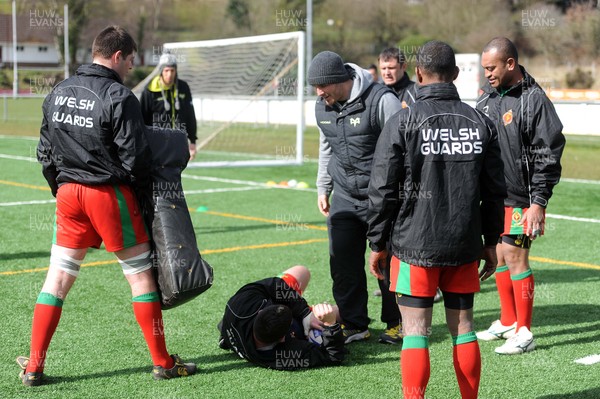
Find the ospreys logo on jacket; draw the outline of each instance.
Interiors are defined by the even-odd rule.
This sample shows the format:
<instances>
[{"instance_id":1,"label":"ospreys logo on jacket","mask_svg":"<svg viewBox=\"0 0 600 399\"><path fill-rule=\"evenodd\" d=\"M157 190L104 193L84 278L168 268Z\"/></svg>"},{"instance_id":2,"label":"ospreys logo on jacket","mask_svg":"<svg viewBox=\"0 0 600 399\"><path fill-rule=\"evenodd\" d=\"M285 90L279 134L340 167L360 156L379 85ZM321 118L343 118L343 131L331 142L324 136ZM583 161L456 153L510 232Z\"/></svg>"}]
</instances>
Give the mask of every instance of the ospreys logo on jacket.
<instances>
[{"instance_id":1,"label":"ospreys logo on jacket","mask_svg":"<svg viewBox=\"0 0 600 399\"><path fill-rule=\"evenodd\" d=\"M503 161L508 194L505 205L512 207L527 207L535 203L545 208L552 194L553 188L559 181L561 173L560 159L565 145L565 140L562 130L563 126L557 115L553 105L541 88L522 66L520 66L524 79L513 86L499 91L487 84L483 88L483 93L478 100L476 108L482 111L495 122Z\"/></svg>"},{"instance_id":2,"label":"ospreys logo on jacket","mask_svg":"<svg viewBox=\"0 0 600 399\"><path fill-rule=\"evenodd\" d=\"M385 93L391 93L390 89L378 83L372 83L360 96L348 102L340 108L328 106L321 97L317 102L315 112L318 125L332 149L332 156L328 165L327 170L333 181L337 190L342 190L345 194L357 199L363 200L367 198L367 191L370 175L373 156L378 138L384 122L379 120L378 105L381 98Z\"/></svg>"}]
</instances>

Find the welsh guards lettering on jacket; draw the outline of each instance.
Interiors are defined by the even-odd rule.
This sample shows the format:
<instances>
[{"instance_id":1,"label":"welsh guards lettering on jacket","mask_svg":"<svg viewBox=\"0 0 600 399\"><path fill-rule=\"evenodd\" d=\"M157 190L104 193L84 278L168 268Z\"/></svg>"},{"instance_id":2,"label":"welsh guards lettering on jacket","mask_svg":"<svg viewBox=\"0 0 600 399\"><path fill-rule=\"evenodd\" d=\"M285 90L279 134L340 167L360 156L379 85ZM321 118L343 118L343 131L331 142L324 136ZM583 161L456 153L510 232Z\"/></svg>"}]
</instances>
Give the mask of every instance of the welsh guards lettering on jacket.
<instances>
[{"instance_id":1,"label":"welsh guards lettering on jacket","mask_svg":"<svg viewBox=\"0 0 600 399\"><path fill-rule=\"evenodd\" d=\"M449 128L437 128L423 127L421 130L422 141L421 148L422 155L439 155L461 155L478 154L482 153L483 145L478 127L466 127L457 129Z\"/></svg>"},{"instance_id":2,"label":"welsh guards lettering on jacket","mask_svg":"<svg viewBox=\"0 0 600 399\"><path fill-rule=\"evenodd\" d=\"M63 108L52 113L52 122L67 124L75 126L90 128L94 126L92 116L88 117L69 113L61 112ZM56 96L54 100L54 106L65 107L69 109L83 111L93 111L95 105L95 101L84 99L79 99L69 96Z\"/></svg>"}]
</instances>

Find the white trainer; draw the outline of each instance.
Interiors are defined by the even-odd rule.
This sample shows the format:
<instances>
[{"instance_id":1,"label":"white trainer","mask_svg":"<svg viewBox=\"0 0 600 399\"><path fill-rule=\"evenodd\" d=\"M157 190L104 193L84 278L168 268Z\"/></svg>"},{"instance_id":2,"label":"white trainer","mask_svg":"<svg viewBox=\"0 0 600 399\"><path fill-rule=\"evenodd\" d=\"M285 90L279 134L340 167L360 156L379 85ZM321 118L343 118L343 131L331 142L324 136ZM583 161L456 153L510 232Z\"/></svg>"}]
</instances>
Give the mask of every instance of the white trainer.
<instances>
[{"instance_id":1,"label":"white trainer","mask_svg":"<svg viewBox=\"0 0 600 399\"><path fill-rule=\"evenodd\" d=\"M536 347L533 336L529 329L523 326L519 330L514 336L510 338L501 346L495 349L495 352L498 354L510 355L521 354L527 352L533 351Z\"/></svg>"},{"instance_id":2,"label":"white trainer","mask_svg":"<svg viewBox=\"0 0 600 399\"><path fill-rule=\"evenodd\" d=\"M516 322L509 326L505 326L501 324L500 320L495 320L487 330L476 333L477 338L484 341L490 341L502 339L508 339L514 336L516 327Z\"/></svg>"}]
</instances>

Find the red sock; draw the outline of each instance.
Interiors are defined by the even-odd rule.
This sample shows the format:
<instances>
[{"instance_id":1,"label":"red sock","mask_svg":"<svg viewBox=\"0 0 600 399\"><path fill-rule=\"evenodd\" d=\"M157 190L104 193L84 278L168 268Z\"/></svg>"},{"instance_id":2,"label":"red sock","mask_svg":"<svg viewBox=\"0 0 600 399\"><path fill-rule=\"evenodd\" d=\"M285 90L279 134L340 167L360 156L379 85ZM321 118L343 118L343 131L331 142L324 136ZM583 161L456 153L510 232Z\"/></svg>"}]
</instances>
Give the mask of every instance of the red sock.
<instances>
[{"instance_id":1,"label":"red sock","mask_svg":"<svg viewBox=\"0 0 600 399\"><path fill-rule=\"evenodd\" d=\"M453 354L454 367L460 390L462 399L477 399L481 372L481 360L480 351L476 336L474 332L470 332L453 338L454 343Z\"/></svg>"},{"instance_id":2,"label":"red sock","mask_svg":"<svg viewBox=\"0 0 600 399\"><path fill-rule=\"evenodd\" d=\"M515 297L513 291L513 284L507 266L501 266L497 268L495 275L497 288L500 300L500 321L502 325L507 326L514 324L517 320L515 301Z\"/></svg>"},{"instance_id":3,"label":"red sock","mask_svg":"<svg viewBox=\"0 0 600 399\"><path fill-rule=\"evenodd\" d=\"M31 346L30 349L29 362L25 372L43 372L46 355L50 342L61 317L63 301L50 293L41 292L38 297L34 310L32 326Z\"/></svg>"},{"instance_id":4,"label":"red sock","mask_svg":"<svg viewBox=\"0 0 600 399\"><path fill-rule=\"evenodd\" d=\"M173 368L174 362L167 352L164 335L164 330L161 307L157 292L153 292L142 295L133 298L133 308L136 319L142 330L144 337L149 348L152 360L154 365L158 365L168 369Z\"/></svg>"},{"instance_id":5,"label":"red sock","mask_svg":"<svg viewBox=\"0 0 600 399\"><path fill-rule=\"evenodd\" d=\"M404 336L401 354L401 365L402 387L403 395L404 399L424 399L426 389L430 375L430 360L428 346L428 337L424 336Z\"/></svg>"},{"instance_id":6,"label":"red sock","mask_svg":"<svg viewBox=\"0 0 600 399\"><path fill-rule=\"evenodd\" d=\"M516 331L518 331L520 327L524 326L531 330L531 325L533 308L534 294L534 277L530 268L526 271L517 275L511 276L517 312L517 326Z\"/></svg>"}]
</instances>

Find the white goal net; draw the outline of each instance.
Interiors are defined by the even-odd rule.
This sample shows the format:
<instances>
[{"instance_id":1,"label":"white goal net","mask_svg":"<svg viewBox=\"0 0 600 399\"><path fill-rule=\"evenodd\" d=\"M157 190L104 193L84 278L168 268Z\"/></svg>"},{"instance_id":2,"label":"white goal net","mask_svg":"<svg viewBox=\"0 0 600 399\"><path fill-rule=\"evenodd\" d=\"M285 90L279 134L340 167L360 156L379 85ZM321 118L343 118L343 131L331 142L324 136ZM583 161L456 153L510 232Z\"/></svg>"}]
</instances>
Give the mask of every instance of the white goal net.
<instances>
[{"instance_id":1,"label":"white goal net","mask_svg":"<svg viewBox=\"0 0 600 399\"><path fill-rule=\"evenodd\" d=\"M304 105L304 32L291 32L277 34L205 41L165 43L164 49L177 57L178 78L185 80L191 88L198 126L197 154L195 162L191 162L187 167L210 166L252 166L302 164L303 155ZM133 91L140 93L143 88L158 72L157 68L153 73L137 86Z\"/></svg>"}]
</instances>

